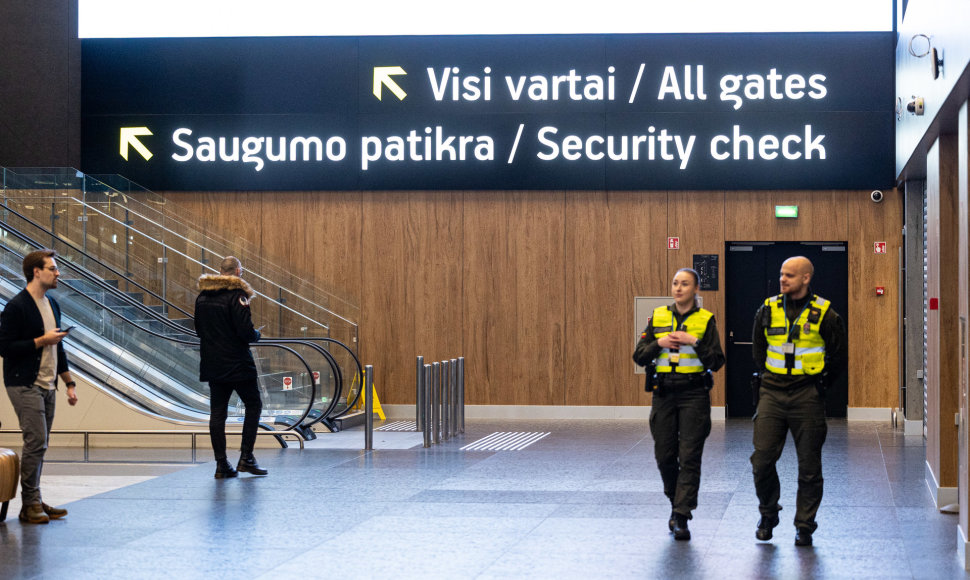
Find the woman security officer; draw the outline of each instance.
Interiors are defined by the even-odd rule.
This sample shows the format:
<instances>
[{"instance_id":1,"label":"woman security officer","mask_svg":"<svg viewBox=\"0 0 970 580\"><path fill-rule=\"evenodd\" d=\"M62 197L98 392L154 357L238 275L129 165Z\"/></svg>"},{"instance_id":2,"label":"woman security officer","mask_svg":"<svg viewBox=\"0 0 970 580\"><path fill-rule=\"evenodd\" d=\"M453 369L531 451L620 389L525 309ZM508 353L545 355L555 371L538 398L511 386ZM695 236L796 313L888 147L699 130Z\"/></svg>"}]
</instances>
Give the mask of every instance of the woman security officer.
<instances>
[{"instance_id":1,"label":"woman security officer","mask_svg":"<svg viewBox=\"0 0 970 580\"><path fill-rule=\"evenodd\" d=\"M711 429L711 406L709 392L713 385L712 373L722 367L725 361L713 313L697 306L698 274L693 269L681 268L675 275L672 282L673 305L656 307L637 345L632 359L647 370L646 390L654 393L649 422L655 445L655 456L664 486L664 493L671 500L672 511L668 525L676 540L690 540L690 533L687 523L697 505L703 447Z\"/></svg>"}]
</instances>

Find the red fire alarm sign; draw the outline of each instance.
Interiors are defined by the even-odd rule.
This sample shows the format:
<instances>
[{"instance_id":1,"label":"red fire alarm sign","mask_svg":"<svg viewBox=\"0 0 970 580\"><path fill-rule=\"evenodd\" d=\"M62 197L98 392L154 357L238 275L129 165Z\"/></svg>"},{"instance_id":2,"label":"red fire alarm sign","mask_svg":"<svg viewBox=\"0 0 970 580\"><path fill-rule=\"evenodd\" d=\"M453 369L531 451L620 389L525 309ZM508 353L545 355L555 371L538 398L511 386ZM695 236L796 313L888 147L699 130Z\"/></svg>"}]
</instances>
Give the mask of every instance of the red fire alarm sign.
<instances>
[{"instance_id":1,"label":"red fire alarm sign","mask_svg":"<svg viewBox=\"0 0 970 580\"><path fill-rule=\"evenodd\" d=\"M680 250L679 237L668 237L668 250Z\"/></svg>"},{"instance_id":2,"label":"red fire alarm sign","mask_svg":"<svg viewBox=\"0 0 970 580\"><path fill-rule=\"evenodd\" d=\"M881 242L874 242L874 254L887 254L887 243L883 241Z\"/></svg>"}]
</instances>

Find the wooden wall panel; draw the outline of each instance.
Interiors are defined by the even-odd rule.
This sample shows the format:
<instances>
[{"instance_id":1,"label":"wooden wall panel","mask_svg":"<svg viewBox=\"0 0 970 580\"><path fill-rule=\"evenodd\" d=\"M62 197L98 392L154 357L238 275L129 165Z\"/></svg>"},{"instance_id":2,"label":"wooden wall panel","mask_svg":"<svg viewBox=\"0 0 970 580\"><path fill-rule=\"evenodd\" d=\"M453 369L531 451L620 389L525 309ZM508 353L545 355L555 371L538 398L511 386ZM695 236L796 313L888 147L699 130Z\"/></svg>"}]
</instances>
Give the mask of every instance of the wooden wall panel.
<instances>
[{"instance_id":1,"label":"wooden wall panel","mask_svg":"<svg viewBox=\"0 0 970 580\"><path fill-rule=\"evenodd\" d=\"M463 306L463 340L466 359L466 401L470 404L529 404L560 405L565 403L563 360L564 356L564 301L565 297L564 236L564 195L560 192L474 192L474 202L466 204L464 211Z\"/></svg>"},{"instance_id":2,"label":"wooden wall panel","mask_svg":"<svg viewBox=\"0 0 970 580\"><path fill-rule=\"evenodd\" d=\"M361 192L308 192L306 207L306 238L309 257L305 274L300 276L333 293L339 302L330 305L338 312L345 312L356 321L360 321L361 271ZM344 300L350 307L338 303Z\"/></svg>"},{"instance_id":3,"label":"wooden wall panel","mask_svg":"<svg viewBox=\"0 0 970 580\"><path fill-rule=\"evenodd\" d=\"M959 410L959 364L959 341L957 288L958 284L958 269L953 267L958 259L958 222L957 145L955 135L942 135L927 154L927 248L928 256L927 289L929 300L938 299L938 310L929 310L927 322L927 358L926 379L927 403L927 461L941 487L956 487L958 479L957 435L956 428L949 419Z\"/></svg>"},{"instance_id":4,"label":"wooden wall panel","mask_svg":"<svg viewBox=\"0 0 970 580\"><path fill-rule=\"evenodd\" d=\"M848 220L845 211L845 193L840 191L731 191L725 207L725 241L847 241ZM799 218L792 220L780 220L774 217L775 205L799 205Z\"/></svg>"},{"instance_id":5,"label":"wooden wall panel","mask_svg":"<svg viewBox=\"0 0 970 580\"><path fill-rule=\"evenodd\" d=\"M666 280L671 281L678 268L693 267L693 254L717 254L719 258L719 277L722 277L724 266L725 194L721 192L670 192L669 200L668 236L680 237L680 250L668 250L668 264ZM725 318L724 289L723 280L719 280L718 291L701 292L704 308L714 313L718 324L722 347L726 347L723 333L723 322ZM725 405L724 371L715 373L715 388L712 392L712 405Z\"/></svg>"},{"instance_id":6,"label":"wooden wall panel","mask_svg":"<svg viewBox=\"0 0 970 580\"><path fill-rule=\"evenodd\" d=\"M867 191L847 192L847 213L850 225L848 251L849 295L848 334L850 338L849 351L849 407L898 407L899 381L899 306L902 290L899 286L900 252L902 246L903 196L899 190L885 190L883 203L873 203ZM887 242L886 254L874 254L874 242ZM886 293L882 296L876 296L875 286L884 286Z\"/></svg>"},{"instance_id":7,"label":"wooden wall panel","mask_svg":"<svg viewBox=\"0 0 970 580\"><path fill-rule=\"evenodd\" d=\"M970 327L970 256L970 102L964 102L960 109L958 125L958 211L959 231L958 251L959 255L958 292L961 340L959 362L960 385L959 383L961 424L959 429L958 448L959 469L958 484L959 495L958 503L965 506L970 505L970 427L970 360ZM965 538L970 528L970 510L961 508L959 518L959 533Z\"/></svg>"},{"instance_id":8,"label":"wooden wall panel","mask_svg":"<svg viewBox=\"0 0 970 580\"><path fill-rule=\"evenodd\" d=\"M362 265L361 326L360 356L364 365L374 365L378 392L383 403L414 401L414 388L405 386L412 384L415 348L413 296L408 294L408 277L409 263L413 258L408 251L414 246L408 243L409 204L407 195L396 192L365 192L362 197L361 259Z\"/></svg>"},{"instance_id":9,"label":"wooden wall panel","mask_svg":"<svg viewBox=\"0 0 970 580\"><path fill-rule=\"evenodd\" d=\"M409 195L407 234L410 258L408 264L408 296L414 322L414 336L415 352L409 354L412 364L407 375L412 400L413 396L415 356L424 356L426 364L463 356L462 339L462 194L451 192L417 192Z\"/></svg>"},{"instance_id":10,"label":"wooden wall panel","mask_svg":"<svg viewBox=\"0 0 970 580\"><path fill-rule=\"evenodd\" d=\"M649 403L649 396L643 391L643 375L636 375L631 357L637 331L632 326L635 316L633 299L637 296L667 295L669 282L665 279L667 262L665 246L657 243L666 239L667 229L666 192L566 192L565 243L566 298L565 317L566 340L565 371L565 405L601 405L605 404L642 405Z\"/></svg>"},{"instance_id":11,"label":"wooden wall panel","mask_svg":"<svg viewBox=\"0 0 970 580\"><path fill-rule=\"evenodd\" d=\"M926 453L928 465L939 483L941 463L940 452L940 426L941 420L939 367L940 363L940 324L939 311L928 310L926 322L926 360L925 379L926 401ZM927 203L926 227L927 276L926 290L928 299L939 297L940 293L940 154L940 146L938 140L927 152L927 169L926 192Z\"/></svg>"},{"instance_id":12,"label":"wooden wall panel","mask_svg":"<svg viewBox=\"0 0 970 580\"><path fill-rule=\"evenodd\" d=\"M375 364L382 403L413 403L414 357L420 353L430 360L465 355L468 404L641 405L650 403L630 362L634 295L666 295L672 273L679 267L692 265L693 253L723 253L726 240L847 240L850 244L851 321L878 320L887 352L896 353L894 278L885 280L888 295L878 302L870 296L873 275L883 277L893 259L902 219L891 194L882 205L871 204L865 192L350 192L170 194L178 204L201 213L206 226L249 237L268 257L359 303L361 351L365 364ZM895 362L874 373L866 349L855 346L873 332L868 325L852 335L850 346L850 406L895 407ZM773 218L774 204L799 204L801 217L793 224ZM723 322L723 273L718 292L704 292L705 303ZM884 235L890 244L888 257L880 263L871 253L872 237ZM665 249L668 234L681 237L679 255ZM713 402L723 404L723 384L719 378Z\"/></svg>"},{"instance_id":13,"label":"wooden wall panel","mask_svg":"<svg viewBox=\"0 0 970 580\"><path fill-rule=\"evenodd\" d=\"M940 486L956 488L958 481L958 437L957 427L947 419L959 412L959 363L960 358L959 315L959 271L957 266L959 258L959 214L958 149L957 136L952 134L939 137L939 245L938 249L939 285L939 318L938 379L940 414Z\"/></svg>"}]
</instances>

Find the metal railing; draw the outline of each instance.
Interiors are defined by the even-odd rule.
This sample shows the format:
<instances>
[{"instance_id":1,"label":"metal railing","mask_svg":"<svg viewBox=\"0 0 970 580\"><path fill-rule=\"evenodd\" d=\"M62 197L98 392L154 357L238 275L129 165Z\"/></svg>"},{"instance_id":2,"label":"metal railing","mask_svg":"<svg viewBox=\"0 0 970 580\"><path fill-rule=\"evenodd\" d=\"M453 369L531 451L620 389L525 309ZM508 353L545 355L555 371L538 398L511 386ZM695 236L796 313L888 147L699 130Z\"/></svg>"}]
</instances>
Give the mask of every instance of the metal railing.
<instances>
[{"instance_id":1,"label":"metal railing","mask_svg":"<svg viewBox=\"0 0 970 580\"><path fill-rule=\"evenodd\" d=\"M197 463L197 436L202 435L209 436L209 430L95 430L73 429L58 429L50 431L50 435L83 435L83 445L84 463L90 462L90 435L166 435L171 436L182 435L191 436L191 448L192 458L190 463ZM278 431L267 430L257 431L257 435L275 437L283 449L289 447L282 437L293 437L299 444L300 449L304 449L304 437L297 431ZM0 434L23 434L20 429L0 429ZM98 463L131 463L131 459L123 460L99 460ZM44 460L48 463L78 463L74 461L59 460ZM227 436L241 435L242 431L226 431ZM167 461L164 463L185 463L178 461Z\"/></svg>"}]
</instances>

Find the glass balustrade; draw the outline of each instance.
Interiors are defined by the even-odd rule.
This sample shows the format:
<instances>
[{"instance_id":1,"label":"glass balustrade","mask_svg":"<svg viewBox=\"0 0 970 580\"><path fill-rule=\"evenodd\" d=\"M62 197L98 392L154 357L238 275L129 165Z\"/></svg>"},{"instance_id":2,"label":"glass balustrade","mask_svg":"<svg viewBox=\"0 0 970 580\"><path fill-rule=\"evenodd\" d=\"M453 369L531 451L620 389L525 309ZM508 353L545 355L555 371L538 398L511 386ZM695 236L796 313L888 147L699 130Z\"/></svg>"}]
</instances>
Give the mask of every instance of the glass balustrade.
<instances>
[{"instance_id":1,"label":"glass balustrade","mask_svg":"<svg viewBox=\"0 0 970 580\"><path fill-rule=\"evenodd\" d=\"M257 294L252 303L253 319L267 337L299 337L320 339L344 374L344 392L330 414L337 415L355 401L359 388L357 350L357 307L342 297L320 291L297 277L269 263L247 242L236 239L231 241L193 221L191 215L160 196L118 176L89 176L67 169L3 169L5 206L20 216L18 228L30 222L39 243L54 246L59 240L80 251L76 264L86 268L95 257L113 272L103 277L116 280L120 290L143 293L144 304L159 308L165 315L183 324L190 318L198 292L196 282L201 273L213 273L224 255L236 255L244 262L245 278ZM322 413L331 402L324 387L315 411ZM320 377L321 386L334 381L333 375ZM330 306L339 307L343 314L337 314Z\"/></svg>"},{"instance_id":2,"label":"glass balustrade","mask_svg":"<svg viewBox=\"0 0 970 580\"><path fill-rule=\"evenodd\" d=\"M85 259L84 253L60 240L53 240L52 246L59 254L60 275L58 288L51 291L61 306L64 325L77 325L66 340L75 355L74 364L143 408L173 420L200 421L208 414L208 387L198 380L198 341L192 332L160 315L160 306L144 306L140 292L122 292L89 271L103 266L88 257L89 268L76 268L73 261ZM329 353L306 344L268 344L253 345L263 403L263 422L274 424L279 428L287 428L330 409L322 401L335 396L337 385L333 378L336 371L327 359ZM29 231L46 233L8 209L5 223L0 231L0 299L5 303L24 287L21 264L24 255L41 244L30 242ZM241 404L235 396L230 404L232 420L241 420L243 412ZM21 231L12 230L14 222L21 225Z\"/></svg>"}]
</instances>

